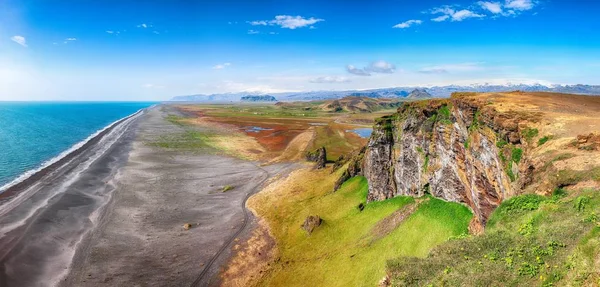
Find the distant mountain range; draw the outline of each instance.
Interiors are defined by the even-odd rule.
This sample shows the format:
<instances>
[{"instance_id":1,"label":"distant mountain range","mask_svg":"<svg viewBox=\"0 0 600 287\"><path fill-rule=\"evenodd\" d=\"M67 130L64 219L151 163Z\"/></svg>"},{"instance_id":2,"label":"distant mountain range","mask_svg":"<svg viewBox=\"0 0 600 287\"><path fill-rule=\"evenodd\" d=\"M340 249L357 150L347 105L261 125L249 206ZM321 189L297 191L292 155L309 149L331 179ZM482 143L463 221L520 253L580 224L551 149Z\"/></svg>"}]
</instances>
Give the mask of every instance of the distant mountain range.
<instances>
[{"instance_id":1,"label":"distant mountain range","mask_svg":"<svg viewBox=\"0 0 600 287\"><path fill-rule=\"evenodd\" d=\"M348 96L356 96L374 98L401 98L408 97L410 93L416 90L427 93L432 97L441 98L449 97L454 92L502 92L519 90L529 92L536 91L592 95L600 95L600 85L553 85L549 86L538 84L511 84L503 85L477 84L475 85L456 85L425 87L401 87L364 90L330 91L293 92L285 93L271 93L270 95L275 97L280 101L307 101L316 100L339 99ZM243 92L241 93L229 93L205 95L201 94L181 96L177 96L171 99L171 101L202 102L235 102L240 101L242 97L249 96L260 96L266 94L260 93L253 93Z\"/></svg>"},{"instance_id":2,"label":"distant mountain range","mask_svg":"<svg viewBox=\"0 0 600 287\"><path fill-rule=\"evenodd\" d=\"M278 100L274 97L269 95L248 95L246 96L242 96L240 99L240 101L245 102L275 102Z\"/></svg>"}]
</instances>

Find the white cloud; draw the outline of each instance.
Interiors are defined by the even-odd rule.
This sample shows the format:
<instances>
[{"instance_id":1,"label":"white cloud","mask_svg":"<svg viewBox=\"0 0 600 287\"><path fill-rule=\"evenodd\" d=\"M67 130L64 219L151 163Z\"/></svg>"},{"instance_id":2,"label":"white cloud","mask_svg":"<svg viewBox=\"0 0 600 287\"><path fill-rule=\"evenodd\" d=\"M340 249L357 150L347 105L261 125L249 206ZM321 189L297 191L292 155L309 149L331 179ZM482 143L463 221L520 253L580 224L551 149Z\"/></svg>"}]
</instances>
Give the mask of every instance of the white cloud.
<instances>
[{"instance_id":1,"label":"white cloud","mask_svg":"<svg viewBox=\"0 0 600 287\"><path fill-rule=\"evenodd\" d=\"M323 76L319 77L313 78L309 80L312 83L346 83L351 81L348 78L339 76Z\"/></svg>"},{"instance_id":2,"label":"white cloud","mask_svg":"<svg viewBox=\"0 0 600 287\"><path fill-rule=\"evenodd\" d=\"M360 76L371 76L371 73L378 73L391 74L396 71L396 67L394 64L381 60L370 63L367 67L361 69L356 67L352 65L347 65L346 69L349 73Z\"/></svg>"},{"instance_id":3,"label":"white cloud","mask_svg":"<svg viewBox=\"0 0 600 287\"><path fill-rule=\"evenodd\" d=\"M65 41L75 41L78 39L74 38L66 38Z\"/></svg>"},{"instance_id":4,"label":"white cloud","mask_svg":"<svg viewBox=\"0 0 600 287\"><path fill-rule=\"evenodd\" d=\"M410 20L394 25L393 28L400 28L402 29L407 28L413 25L418 25L422 23L422 21L420 20Z\"/></svg>"},{"instance_id":5,"label":"white cloud","mask_svg":"<svg viewBox=\"0 0 600 287\"><path fill-rule=\"evenodd\" d=\"M394 73L396 69L395 65L385 61L381 60L373 62L368 66L364 70L371 72L380 73Z\"/></svg>"},{"instance_id":6,"label":"white cloud","mask_svg":"<svg viewBox=\"0 0 600 287\"><path fill-rule=\"evenodd\" d=\"M498 2L494 2L480 1L476 3L478 4L484 9L494 14L497 14L502 13L502 5Z\"/></svg>"},{"instance_id":7,"label":"white cloud","mask_svg":"<svg viewBox=\"0 0 600 287\"><path fill-rule=\"evenodd\" d=\"M10 38L10 39L20 45L24 47L28 47L25 37L17 35Z\"/></svg>"},{"instance_id":8,"label":"white cloud","mask_svg":"<svg viewBox=\"0 0 600 287\"><path fill-rule=\"evenodd\" d=\"M278 25L282 28L294 29L309 26L325 20L322 19L317 19L312 17L307 19L300 16L278 15L271 22Z\"/></svg>"},{"instance_id":9,"label":"white cloud","mask_svg":"<svg viewBox=\"0 0 600 287\"><path fill-rule=\"evenodd\" d=\"M258 34L261 32L254 30L248 30L247 34L251 34L250 35L254 34Z\"/></svg>"},{"instance_id":10,"label":"white cloud","mask_svg":"<svg viewBox=\"0 0 600 287\"><path fill-rule=\"evenodd\" d=\"M360 76L370 76L371 74L364 69L356 68L355 66L351 65L347 65L346 69L349 73Z\"/></svg>"},{"instance_id":11,"label":"white cloud","mask_svg":"<svg viewBox=\"0 0 600 287\"><path fill-rule=\"evenodd\" d=\"M443 6L436 8L432 9L431 14L444 14L440 16L432 19L432 21L441 22L446 20L451 19L451 21L462 21L469 18L482 18L486 15L478 14L470 10L464 9L458 11L453 8L449 6Z\"/></svg>"},{"instance_id":12,"label":"white cloud","mask_svg":"<svg viewBox=\"0 0 600 287\"><path fill-rule=\"evenodd\" d=\"M109 34L114 34L115 32L110 30L106 30L108 31L104 31Z\"/></svg>"},{"instance_id":13,"label":"white cloud","mask_svg":"<svg viewBox=\"0 0 600 287\"><path fill-rule=\"evenodd\" d=\"M523 11L532 9L535 3L531 0L506 0L505 6L506 8L518 10Z\"/></svg>"},{"instance_id":14,"label":"white cloud","mask_svg":"<svg viewBox=\"0 0 600 287\"><path fill-rule=\"evenodd\" d=\"M282 28L293 29L305 27L310 27L318 22L325 21L324 19L320 19L312 17L310 18L305 18L301 16L277 15L274 20L268 20L270 21L265 20L249 21L248 24L255 26L268 26L266 25L275 26L273 25L279 26Z\"/></svg>"},{"instance_id":15,"label":"white cloud","mask_svg":"<svg viewBox=\"0 0 600 287\"><path fill-rule=\"evenodd\" d=\"M430 19L435 22L441 22L446 20L451 16L445 15L440 16L435 18Z\"/></svg>"},{"instance_id":16,"label":"white cloud","mask_svg":"<svg viewBox=\"0 0 600 287\"><path fill-rule=\"evenodd\" d=\"M229 66L231 66L231 63L224 63L222 64L218 64L214 66L213 65L213 69L214 69L218 70L223 69Z\"/></svg>"},{"instance_id":17,"label":"white cloud","mask_svg":"<svg viewBox=\"0 0 600 287\"><path fill-rule=\"evenodd\" d=\"M139 28L150 28L154 26L149 24L143 23L136 26Z\"/></svg>"}]
</instances>

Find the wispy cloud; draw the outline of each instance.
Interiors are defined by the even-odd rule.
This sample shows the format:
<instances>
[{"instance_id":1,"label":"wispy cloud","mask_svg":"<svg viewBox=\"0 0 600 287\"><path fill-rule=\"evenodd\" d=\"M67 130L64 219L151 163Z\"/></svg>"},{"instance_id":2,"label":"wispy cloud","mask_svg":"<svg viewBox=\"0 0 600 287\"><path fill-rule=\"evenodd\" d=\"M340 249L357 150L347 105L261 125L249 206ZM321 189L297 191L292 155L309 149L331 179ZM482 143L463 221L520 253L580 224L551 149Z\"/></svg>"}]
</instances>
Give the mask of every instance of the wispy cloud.
<instances>
[{"instance_id":1,"label":"wispy cloud","mask_svg":"<svg viewBox=\"0 0 600 287\"><path fill-rule=\"evenodd\" d=\"M322 77L318 77L310 79L309 82L314 83L346 83L351 81L348 78L339 76L320 76Z\"/></svg>"},{"instance_id":2,"label":"wispy cloud","mask_svg":"<svg viewBox=\"0 0 600 287\"><path fill-rule=\"evenodd\" d=\"M231 63L225 63L221 64L218 64L214 66L213 65L213 69L218 70L223 69L229 66L231 66Z\"/></svg>"},{"instance_id":3,"label":"wispy cloud","mask_svg":"<svg viewBox=\"0 0 600 287\"><path fill-rule=\"evenodd\" d=\"M360 76L371 76L371 73L383 73L390 74L396 72L396 67L394 64L381 60L370 63L367 67L362 68L358 68L352 65L346 65L346 69L349 73Z\"/></svg>"},{"instance_id":4,"label":"wispy cloud","mask_svg":"<svg viewBox=\"0 0 600 287\"><path fill-rule=\"evenodd\" d=\"M485 17L485 15L479 14L467 9L456 10L450 6L444 6L435 8L431 12L431 14L444 14L432 19L432 21L439 22L445 21L449 19L449 20L454 21L462 21L469 18L480 18Z\"/></svg>"},{"instance_id":5,"label":"wispy cloud","mask_svg":"<svg viewBox=\"0 0 600 287\"><path fill-rule=\"evenodd\" d=\"M77 41L77 38L66 38L65 41Z\"/></svg>"},{"instance_id":6,"label":"wispy cloud","mask_svg":"<svg viewBox=\"0 0 600 287\"><path fill-rule=\"evenodd\" d=\"M479 1L468 7L468 9L461 9L459 5L446 5L434 8L424 13L435 15L440 15L430 20L436 22L442 22L448 20L456 22L471 18L483 18L489 15L491 18L495 18L499 16L516 16L525 11L533 9L538 4L537 0L504 0L504 2L498 1Z\"/></svg>"},{"instance_id":7,"label":"wispy cloud","mask_svg":"<svg viewBox=\"0 0 600 287\"><path fill-rule=\"evenodd\" d=\"M443 16L439 16L435 18L430 19L435 22L441 22L446 20L450 18L450 16L446 15L441 15Z\"/></svg>"},{"instance_id":8,"label":"wispy cloud","mask_svg":"<svg viewBox=\"0 0 600 287\"><path fill-rule=\"evenodd\" d=\"M413 25L418 25L422 23L422 21L420 20L410 20L394 25L393 28L400 28L402 29L410 27Z\"/></svg>"},{"instance_id":9,"label":"wispy cloud","mask_svg":"<svg viewBox=\"0 0 600 287\"><path fill-rule=\"evenodd\" d=\"M254 30L248 30L247 34L253 35L254 34L258 34L261 32Z\"/></svg>"},{"instance_id":10,"label":"wispy cloud","mask_svg":"<svg viewBox=\"0 0 600 287\"><path fill-rule=\"evenodd\" d=\"M482 70L485 68L481 65L484 63L460 63L456 64L450 64L430 66L422 68L417 72L425 74L439 74L450 73L465 72L469 72Z\"/></svg>"},{"instance_id":11,"label":"wispy cloud","mask_svg":"<svg viewBox=\"0 0 600 287\"><path fill-rule=\"evenodd\" d=\"M140 24L135 27L141 28L145 28L143 29L148 28L154 27L152 26L154 25L144 23Z\"/></svg>"},{"instance_id":12,"label":"wispy cloud","mask_svg":"<svg viewBox=\"0 0 600 287\"><path fill-rule=\"evenodd\" d=\"M310 27L319 22L325 21L324 19L320 19L312 17L310 18L305 18L301 16L282 15L278 15L272 20L257 20L247 22L251 25L256 26L280 26L281 28L294 29L306 27Z\"/></svg>"},{"instance_id":13,"label":"wispy cloud","mask_svg":"<svg viewBox=\"0 0 600 287\"><path fill-rule=\"evenodd\" d=\"M28 46L26 42L26 38L22 36L17 35L10 38L10 39L16 43L24 47L28 47Z\"/></svg>"},{"instance_id":14,"label":"wispy cloud","mask_svg":"<svg viewBox=\"0 0 600 287\"><path fill-rule=\"evenodd\" d=\"M150 89L161 89L166 87L163 85L158 85L149 83L147 84L142 85L143 88Z\"/></svg>"},{"instance_id":15,"label":"wispy cloud","mask_svg":"<svg viewBox=\"0 0 600 287\"><path fill-rule=\"evenodd\" d=\"M263 20L259 20L257 21L251 21L247 22L251 25L256 26L265 26L269 25L268 21Z\"/></svg>"}]
</instances>

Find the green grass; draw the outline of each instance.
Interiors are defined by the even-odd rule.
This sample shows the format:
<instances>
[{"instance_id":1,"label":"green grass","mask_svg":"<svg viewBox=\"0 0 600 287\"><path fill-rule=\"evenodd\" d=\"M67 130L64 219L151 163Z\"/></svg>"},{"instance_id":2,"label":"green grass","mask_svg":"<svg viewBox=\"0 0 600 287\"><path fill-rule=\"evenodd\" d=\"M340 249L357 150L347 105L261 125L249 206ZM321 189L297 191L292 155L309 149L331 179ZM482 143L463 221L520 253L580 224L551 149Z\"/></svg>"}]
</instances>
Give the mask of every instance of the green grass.
<instances>
[{"instance_id":1,"label":"green grass","mask_svg":"<svg viewBox=\"0 0 600 287\"><path fill-rule=\"evenodd\" d=\"M545 136L539 139L538 142L538 146L540 146L544 144L553 137L551 136L547 136L549 135Z\"/></svg>"},{"instance_id":2,"label":"green grass","mask_svg":"<svg viewBox=\"0 0 600 287\"><path fill-rule=\"evenodd\" d=\"M259 285L278 286L374 286L385 274L386 260L399 256L425 257L433 247L453 237L466 233L472 214L465 206L432 198L422 203L417 210L398 227L383 237L376 237L372 230L380 221L400 208L416 203L412 197L400 197L366 204L362 211L356 207L365 202L368 187L365 177L356 177L349 180L334 194L320 187L330 179L318 180L318 184L309 180L293 193L286 195L282 203L281 195L273 196L273 202L264 201L259 205L271 207L259 213L267 219L277 242L280 253L280 259ZM300 229L300 225L309 214L316 214L323 218L323 223L309 237Z\"/></svg>"},{"instance_id":3,"label":"green grass","mask_svg":"<svg viewBox=\"0 0 600 287\"><path fill-rule=\"evenodd\" d=\"M207 148L209 147L206 141L210 138L206 133L190 130L180 134L174 134L165 136L161 136L157 141L149 143L152 145L157 146L162 148L175 149L191 150Z\"/></svg>"},{"instance_id":4,"label":"green grass","mask_svg":"<svg viewBox=\"0 0 600 287\"><path fill-rule=\"evenodd\" d=\"M597 191L589 190L580 190L569 196L561 192L551 197L542 197L534 195L527 195L515 197L503 203L493 212L484 235L453 240L436 247L426 258L403 257L388 261L387 270L391 274L392 286L578 286L596 286L600 281L600 263L597 259L600 252L600 230L596 215L600 210L600 198Z\"/></svg>"},{"instance_id":5,"label":"green grass","mask_svg":"<svg viewBox=\"0 0 600 287\"><path fill-rule=\"evenodd\" d=\"M512 161L518 164L519 163L520 163L523 153L523 150L519 148L513 148L511 152L511 157Z\"/></svg>"},{"instance_id":6,"label":"green grass","mask_svg":"<svg viewBox=\"0 0 600 287\"><path fill-rule=\"evenodd\" d=\"M226 192L231 190L235 188L234 187L230 185L227 185L222 188L222 192Z\"/></svg>"},{"instance_id":7,"label":"green grass","mask_svg":"<svg viewBox=\"0 0 600 287\"><path fill-rule=\"evenodd\" d=\"M521 132L523 137L529 142L531 142L531 140L537 136L538 136L539 132L538 129L534 128L526 128Z\"/></svg>"},{"instance_id":8,"label":"green grass","mask_svg":"<svg viewBox=\"0 0 600 287\"><path fill-rule=\"evenodd\" d=\"M496 146L501 149L509 143L504 139L500 139L496 142Z\"/></svg>"},{"instance_id":9,"label":"green grass","mask_svg":"<svg viewBox=\"0 0 600 287\"><path fill-rule=\"evenodd\" d=\"M479 120L481 113L478 109L474 114L472 123L471 124L468 128L468 131L471 132L476 131L482 123Z\"/></svg>"},{"instance_id":10,"label":"green grass","mask_svg":"<svg viewBox=\"0 0 600 287\"><path fill-rule=\"evenodd\" d=\"M339 156L344 154L348 154L358 148L350 143L347 139L338 133L336 129L329 126L320 126L315 128L316 135L309 150L315 150L321 147L325 147L327 152L327 161L335 161Z\"/></svg>"}]
</instances>

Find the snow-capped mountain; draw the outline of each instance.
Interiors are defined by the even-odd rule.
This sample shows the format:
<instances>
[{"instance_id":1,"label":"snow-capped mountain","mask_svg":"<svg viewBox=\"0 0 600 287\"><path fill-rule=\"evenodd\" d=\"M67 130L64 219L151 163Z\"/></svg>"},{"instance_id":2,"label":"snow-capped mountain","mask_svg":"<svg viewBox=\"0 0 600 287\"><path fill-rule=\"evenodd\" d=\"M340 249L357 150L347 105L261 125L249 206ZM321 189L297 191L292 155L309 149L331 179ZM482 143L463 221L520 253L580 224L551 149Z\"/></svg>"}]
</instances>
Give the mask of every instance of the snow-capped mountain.
<instances>
[{"instance_id":1,"label":"snow-capped mountain","mask_svg":"<svg viewBox=\"0 0 600 287\"><path fill-rule=\"evenodd\" d=\"M454 92L496 92L517 91L515 90L530 92L536 91L566 93L589 95L600 95L600 85L585 85L581 84L573 85L557 85L536 83L528 84L514 84L510 83L498 84L482 83L484 84L456 85L435 86L427 87L400 87L363 90L333 91L320 91L277 93L270 93L268 94L274 96L280 101L305 101L314 100L337 99L347 96L360 96L374 98L402 98L407 97L410 93L416 89L429 93L432 97L443 98L448 97ZM243 92L241 93L231 93L204 95L200 94L174 97L170 101L211 102L231 102L239 101L241 97L251 95L264 95L258 92Z\"/></svg>"}]
</instances>

